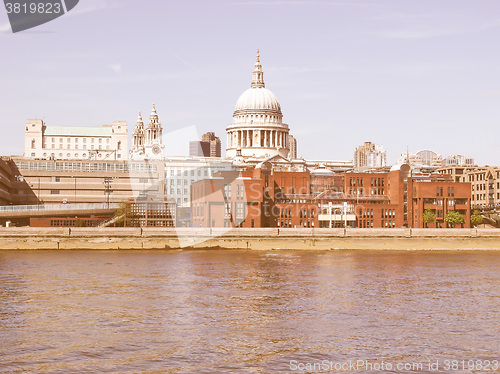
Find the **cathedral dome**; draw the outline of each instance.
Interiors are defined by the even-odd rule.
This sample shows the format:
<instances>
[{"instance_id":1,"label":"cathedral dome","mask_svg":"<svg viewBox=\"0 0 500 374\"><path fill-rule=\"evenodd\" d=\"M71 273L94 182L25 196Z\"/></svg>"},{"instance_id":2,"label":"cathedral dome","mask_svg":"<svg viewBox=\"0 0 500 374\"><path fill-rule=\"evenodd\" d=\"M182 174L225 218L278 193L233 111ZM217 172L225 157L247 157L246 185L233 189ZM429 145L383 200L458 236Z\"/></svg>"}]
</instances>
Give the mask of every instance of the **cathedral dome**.
<instances>
[{"instance_id":1,"label":"cathedral dome","mask_svg":"<svg viewBox=\"0 0 500 374\"><path fill-rule=\"evenodd\" d=\"M239 98L236 104L235 112L242 111L273 111L281 113L280 105L276 96L269 90L263 87L253 87L246 90Z\"/></svg>"},{"instance_id":2,"label":"cathedral dome","mask_svg":"<svg viewBox=\"0 0 500 374\"><path fill-rule=\"evenodd\" d=\"M289 126L282 122L282 114L280 105L275 95L269 90L265 86L259 52L257 50L257 57L252 76L251 88L243 92L237 101L233 115L233 122L227 126L226 130L228 138L226 153L228 158L234 159L238 156L258 158L267 158L277 155L286 158L290 152L289 139Z\"/></svg>"}]
</instances>

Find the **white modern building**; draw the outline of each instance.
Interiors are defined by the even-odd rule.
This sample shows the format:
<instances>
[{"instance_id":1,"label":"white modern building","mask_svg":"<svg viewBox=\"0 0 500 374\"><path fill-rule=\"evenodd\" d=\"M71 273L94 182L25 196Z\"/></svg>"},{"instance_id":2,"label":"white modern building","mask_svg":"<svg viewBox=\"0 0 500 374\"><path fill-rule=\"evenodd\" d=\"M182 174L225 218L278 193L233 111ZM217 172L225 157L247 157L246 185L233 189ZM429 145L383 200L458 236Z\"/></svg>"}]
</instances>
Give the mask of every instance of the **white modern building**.
<instances>
[{"instance_id":1,"label":"white modern building","mask_svg":"<svg viewBox=\"0 0 500 374\"><path fill-rule=\"evenodd\" d=\"M443 164L443 160L442 156L431 150L422 150L412 153L403 153L397 161L396 165L405 164L409 164L413 168L418 168L422 166L437 168L441 167Z\"/></svg>"},{"instance_id":2,"label":"white modern building","mask_svg":"<svg viewBox=\"0 0 500 374\"><path fill-rule=\"evenodd\" d=\"M471 166L475 165L475 163L474 158L465 156L466 155L452 155L450 156L449 156L444 159L443 166L454 166L452 165L461 166Z\"/></svg>"},{"instance_id":3,"label":"white modern building","mask_svg":"<svg viewBox=\"0 0 500 374\"><path fill-rule=\"evenodd\" d=\"M231 170L235 168L230 160L225 160L218 157L180 157L166 157L164 166L165 168L165 194L170 198L175 200L178 207L182 207L186 208L190 206L191 186L195 181L212 178L214 174L220 171Z\"/></svg>"},{"instance_id":4,"label":"white modern building","mask_svg":"<svg viewBox=\"0 0 500 374\"><path fill-rule=\"evenodd\" d=\"M297 142L296 138L292 135L289 135L288 137L290 150L288 158L292 160L295 159L297 159Z\"/></svg>"},{"instance_id":5,"label":"white modern building","mask_svg":"<svg viewBox=\"0 0 500 374\"><path fill-rule=\"evenodd\" d=\"M385 167L386 165L386 152L382 145L376 145L370 142L365 142L363 145L356 148L354 155L354 169L358 171L368 170L369 169Z\"/></svg>"},{"instance_id":6,"label":"white modern building","mask_svg":"<svg viewBox=\"0 0 500 374\"><path fill-rule=\"evenodd\" d=\"M26 120L24 157L36 159L47 159L82 160L86 159L101 160L127 160L128 136L127 123L124 121L113 121L111 125L105 125L94 127L46 126L42 120L38 119L30 119Z\"/></svg>"},{"instance_id":7,"label":"white modern building","mask_svg":"<svg viewBox=\"0 0 500 374\"><path fill-rule=\"evenodd\" d=\"M257 59L255 64L251 86L238 98L233 116L233 122L226 127L227 137L227 143L226 156L231 159L237 157L237 151L241 150L241 157L261 158L263 159L277 155L287 158L290 150L288 137L289 133L289 126L282 122L283 115L277 97L269 90L265 88L262 66L260 62L259 50L257 53Z\"/></svg>"}]
</instances>

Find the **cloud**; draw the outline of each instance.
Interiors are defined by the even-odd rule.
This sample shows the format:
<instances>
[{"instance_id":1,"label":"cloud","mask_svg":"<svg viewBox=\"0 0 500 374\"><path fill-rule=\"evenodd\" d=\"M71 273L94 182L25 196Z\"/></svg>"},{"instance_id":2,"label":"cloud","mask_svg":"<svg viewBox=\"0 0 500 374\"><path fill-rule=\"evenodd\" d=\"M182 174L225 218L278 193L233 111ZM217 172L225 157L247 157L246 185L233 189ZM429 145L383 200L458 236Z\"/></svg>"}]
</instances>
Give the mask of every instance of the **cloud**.
<instances>
[{"instance_id":1,"label":"cloud","mask_svg":"<svg viewBox=\"0 0 500 374\"><path fill-rule=\"evenodd\" d=\"M121 73L122 65L121 63L116 63L109 66L109 67L118 74Z\"/></svg>"}]
</instances>

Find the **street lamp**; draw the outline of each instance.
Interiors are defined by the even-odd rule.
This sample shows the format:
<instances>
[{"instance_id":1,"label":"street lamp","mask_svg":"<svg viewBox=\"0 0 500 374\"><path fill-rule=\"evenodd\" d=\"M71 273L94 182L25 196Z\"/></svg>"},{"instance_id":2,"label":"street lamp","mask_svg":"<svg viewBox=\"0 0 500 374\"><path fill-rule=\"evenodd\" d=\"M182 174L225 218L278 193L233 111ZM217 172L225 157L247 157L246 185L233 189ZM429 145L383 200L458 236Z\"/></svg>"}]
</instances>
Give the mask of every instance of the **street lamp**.
<instances>
[{"instance_id":1,"label":"street lamp","mask_svg":"<svg viewBox=\"0 0 500 374\"><path fill-rule=\"evenodd\" d=\"M108 177L104 178L104 180L105 190L107 206L109 209L109 197L111 189L110 184L113 180L118 179L118 177ZM76 179L75 182L76 184Z\"/></svg>"}]
</instances>

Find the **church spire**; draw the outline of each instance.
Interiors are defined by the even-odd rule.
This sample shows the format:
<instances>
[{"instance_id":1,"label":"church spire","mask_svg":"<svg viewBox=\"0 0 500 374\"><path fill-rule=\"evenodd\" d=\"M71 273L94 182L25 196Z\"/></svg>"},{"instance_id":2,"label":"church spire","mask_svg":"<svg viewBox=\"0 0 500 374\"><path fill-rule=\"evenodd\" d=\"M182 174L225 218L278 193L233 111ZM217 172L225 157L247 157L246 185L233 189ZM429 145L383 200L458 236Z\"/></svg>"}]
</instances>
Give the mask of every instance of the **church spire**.
<instances>
[{"instance_id":1,"label":"church spire","mask_svg":"<svg viewBox=\"0 0 500 374\"><path fill-rule=\"evenodd\" d=\"M143 122L141 112L140 110L139 112L136 124L137 124L137 126L142 128L143 126Z\"/></svg>"},{"instance_id":2,"label":"church spire","mask_svg":"<svg viewBox=\"0 0 500 374\"><path fill-rule=\"evenodd\" d=\"M258 88L265 87L263 76L262 66L260 62L260 57L259 50L257 50L257 56L255 65L253 73L253 78L251 86L253 88Z\"/></svg>"}]
</instances>

